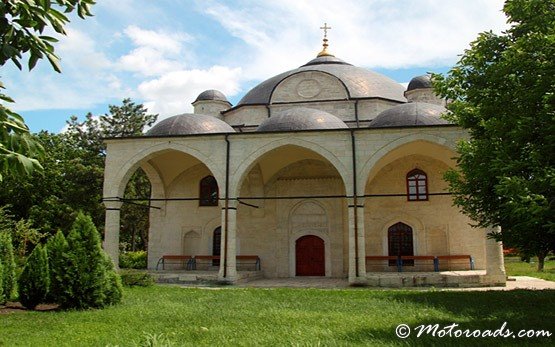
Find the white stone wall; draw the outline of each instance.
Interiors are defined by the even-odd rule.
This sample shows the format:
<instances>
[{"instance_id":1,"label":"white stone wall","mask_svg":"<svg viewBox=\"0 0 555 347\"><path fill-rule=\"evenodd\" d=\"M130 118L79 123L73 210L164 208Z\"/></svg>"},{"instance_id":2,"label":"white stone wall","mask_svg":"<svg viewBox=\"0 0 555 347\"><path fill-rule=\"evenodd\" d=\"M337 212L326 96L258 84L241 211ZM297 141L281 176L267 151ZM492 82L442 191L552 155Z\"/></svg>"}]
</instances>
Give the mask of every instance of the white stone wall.
<instances>
[{"instance_id":1,"label":"white stone wall","mask_svg":"<svg viewBox=\"0 0 555 347\"><path fill-rule=\"evenodd\" d=\"M347 130L265 134L248 133L227 135L231 144L229 163L229 197L233 199L244 196L305 196L294 200L244 201L262 208L256 209L230 200L230 206L238 206L237 212L230 210L228 258L238 254L255 254L261 257L264 274L268 277L286 277L294 275L294 240L305 234L315 234L326 241L326 275L336 277L348 276L354 282L364 277L364 265L359 263L358 276L355 272L354 226L358 225L358 251L360 259L384 250L384 231L394 221L405 221L415 229L417 254L446 251L450 254L469 253L476 258L478 268L486 268L485 237L468 228L468 220L451 207L450 197L432 197L429 202L407 203L405 198L382 200L361 197L365 194L404 192L406 171L418 165L430 175L430 191L444 191L445 185L441 178L444 169L455 166L453 149L457 141L467 133L455 127L421 127L400 129L355 129L357 171L353 173L351 131ZM139 165L145 168L153 183L153 197L173 198L198 194L198 181L209 173L217 179L223 199L226 175L226 134L181 137L108 140L104 189L104 197L122 196L127 180ZM168 201L155 203L162 209L151 211L151 238L149 246L149 268L163 254L190 252L186 239L198 246L199 253L210 254L212 231L224 223L224 214L219 207L198 207L198 202ZM117 257L119 213L110 211L107 215L106 247L112 257ZM359 220L353 221L353 198L319 199L310 196L331 195L353 195L355 180L360 203L367 208L357 208ZM229 280L234 279L233 262L228 260ZM309 204L297 211L302 203Z\"/></svg>"},{"instance_id":2,"label":"white stone wall","mask_svg":"<svg viewBox=\"0 0 555 347\"><path fill-rule=\"evenodd\" d=\"M318 71L308 71L295 74L286 78L278 84L272 94L271 103L285 103L326 100L343 100L348 98L348 93L345 87L337 77Z\"/></svg>"}]
</instances>

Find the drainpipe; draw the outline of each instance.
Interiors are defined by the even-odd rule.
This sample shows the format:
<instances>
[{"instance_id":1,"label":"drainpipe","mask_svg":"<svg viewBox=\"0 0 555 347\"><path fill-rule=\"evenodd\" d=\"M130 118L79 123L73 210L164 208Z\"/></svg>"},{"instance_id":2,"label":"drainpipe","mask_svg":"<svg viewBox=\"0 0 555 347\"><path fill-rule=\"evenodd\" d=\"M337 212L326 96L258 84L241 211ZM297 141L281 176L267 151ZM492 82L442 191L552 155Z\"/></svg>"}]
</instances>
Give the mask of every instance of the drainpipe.
<instances>
[{"instance_id":1,"label":"drainpipe","mask_svg":"<svg viewBox=\"0 0 555 347\"><path fill-rule=\"evenodd\" d=\"M350 129L351 134L352 154L352 160L353 182L353 193L354 215L354 231L355 245L354 243L355 251L355 276L359 278L359 274L358 237L358 205L357 178L356 155L356 151L354 129Z\"/></svg>"},{"instance_id":2,"label":"drainpipe","mask_svg":"<svg viewBox=\"0 0 555 347\"><path fill-rule=\"evenodd\" d=\"M230 159L229 161L230 155L230 146L229 135L225 133L226 149L226 174L225 189L224 212L224 225L225 229L224 242L224 255L223 263L224 261L223 267L224 265L223 277L226 278L227 276L227 268L228 246L228 220L229 198L229 171Z\"/></svg>"}]
</instances>

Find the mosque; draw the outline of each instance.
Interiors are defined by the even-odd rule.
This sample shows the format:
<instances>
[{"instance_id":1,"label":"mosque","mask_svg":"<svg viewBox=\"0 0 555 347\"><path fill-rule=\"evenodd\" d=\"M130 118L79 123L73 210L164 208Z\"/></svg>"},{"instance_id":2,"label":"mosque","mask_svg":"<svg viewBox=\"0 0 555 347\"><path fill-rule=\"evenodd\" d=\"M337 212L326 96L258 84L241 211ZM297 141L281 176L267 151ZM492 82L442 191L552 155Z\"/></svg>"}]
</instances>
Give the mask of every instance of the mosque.
<instances>
[{"instance_id":1,"label":"mosque","mask_svg":"<svg viewBox=\"0 0 555 347\"><path fill-rule=\"evenodd\" d=\"M318 277L347 278L352 285L408 286L421 284L467 286L504 285L506 279L500 243L486 237L489 230L470 227L471 221L454 206L443 177L445 171L456 166L455 144L467 135L466 131L442 119L445 102L434 95L429 76L414 77L406 88L386 76L349 64L328 52L328 41L325 35L323 50L304 65L265 80L246 93L235 106L217 90L204 91L193 101L194 113L177 115L160 121L143 136L107 139L104 190L106 216L104 248L114 260L118 259L120 210L127 181L140 166L151 182L148 268L154 270L162 264L165 269L203 269L214 272L220 281L231 283L243 280L242 273L253 272L264 278Z\"/></svg>"}]
</instances>

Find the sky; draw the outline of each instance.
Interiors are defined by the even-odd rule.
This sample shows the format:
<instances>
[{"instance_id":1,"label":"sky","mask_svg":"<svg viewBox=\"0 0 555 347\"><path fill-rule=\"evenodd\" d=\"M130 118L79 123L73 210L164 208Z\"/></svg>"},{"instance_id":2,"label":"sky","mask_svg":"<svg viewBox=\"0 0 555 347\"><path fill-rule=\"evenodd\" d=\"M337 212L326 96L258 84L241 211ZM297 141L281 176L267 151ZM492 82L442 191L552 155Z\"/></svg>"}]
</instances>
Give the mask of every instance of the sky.
<instances>
[{"instance_id":1,"label":"sky","mask_svg":"<svg viewBox=\"0 0 555 347\"><path fill-rule=\"evenodd\" d=\"M325 23L332 27L328 32L329 52L351 64L376 71L406 85L413 77L429 72L447 73L480 32L491 30L498 33L507 28L501 0L255 0L98 0L93 9L94 17L82 20L73 14L66 28L67 35L54 47L61 58L62 74L55 73L46 60L38 63L32 71L20 71L9 63L1 68L0 77L6 87L6 91L17 103L10 105L24 117L32 132L43 130L61 132L70 116L75 115L82 119L88 112L98 115L108 113L108 105L121 105L124 98L131 98L134 102L144 104L150 112L159 114L159 120L178 114L192 112L192 103L203 90L216 89L224 93L234 106L247 91L262 81L279 73L299 67L315 57L321 49L323 33L319 28Z\"/></svg>"}]
</instances>

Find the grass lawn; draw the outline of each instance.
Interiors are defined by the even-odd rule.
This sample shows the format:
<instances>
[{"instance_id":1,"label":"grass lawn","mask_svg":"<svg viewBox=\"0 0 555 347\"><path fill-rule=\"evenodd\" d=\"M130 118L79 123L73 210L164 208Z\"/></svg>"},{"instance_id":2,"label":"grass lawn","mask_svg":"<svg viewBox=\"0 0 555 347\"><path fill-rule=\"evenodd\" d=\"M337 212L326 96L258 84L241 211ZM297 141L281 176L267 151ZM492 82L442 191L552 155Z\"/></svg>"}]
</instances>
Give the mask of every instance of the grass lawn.
<instances>
[{"instance_id":1,"label":"grass lawn","mask_svg":"<svg viewBox=\"0 0 555 347\"><path fill-rule=\"evenodd\" d=\"M394 291L363 289L324 290L312 289L243 289L233 288L215 289L185 288L159 285L147 288L127 288L123 304L103 310L63 312L17 312L0 315L0 346L22 345L27 346L98 346L169 345L212 346L231 345L299 346L402 345L438 346L453 345L527 345L531 343L553 345L555 338L555 291L463 292L422 291L418 290ZM507 328L515 332L521 329L548 330L553 333L552 338L466 338L414 337L414 329L421 324L438 324L443 327L456 322L463 329L497 330L505 323ZM395 337L395 327L403 322L413 329L412 336L404 340Z\"/></svg>"},{"instance_id":2,"label":"grass lawn","mask_svg":"<svg viewBox=\"0 0 555 347\"><path fill-rule=\"evenodd\" d=\"M512 276L526 276L535 277L551 281L555 281L555 260L546 260L544 266L544 272L537 272L537 259L533 258L529 263L521 261L519 257L505 257L505 266L507 275Z\"/></svg>"}]
</instances>

